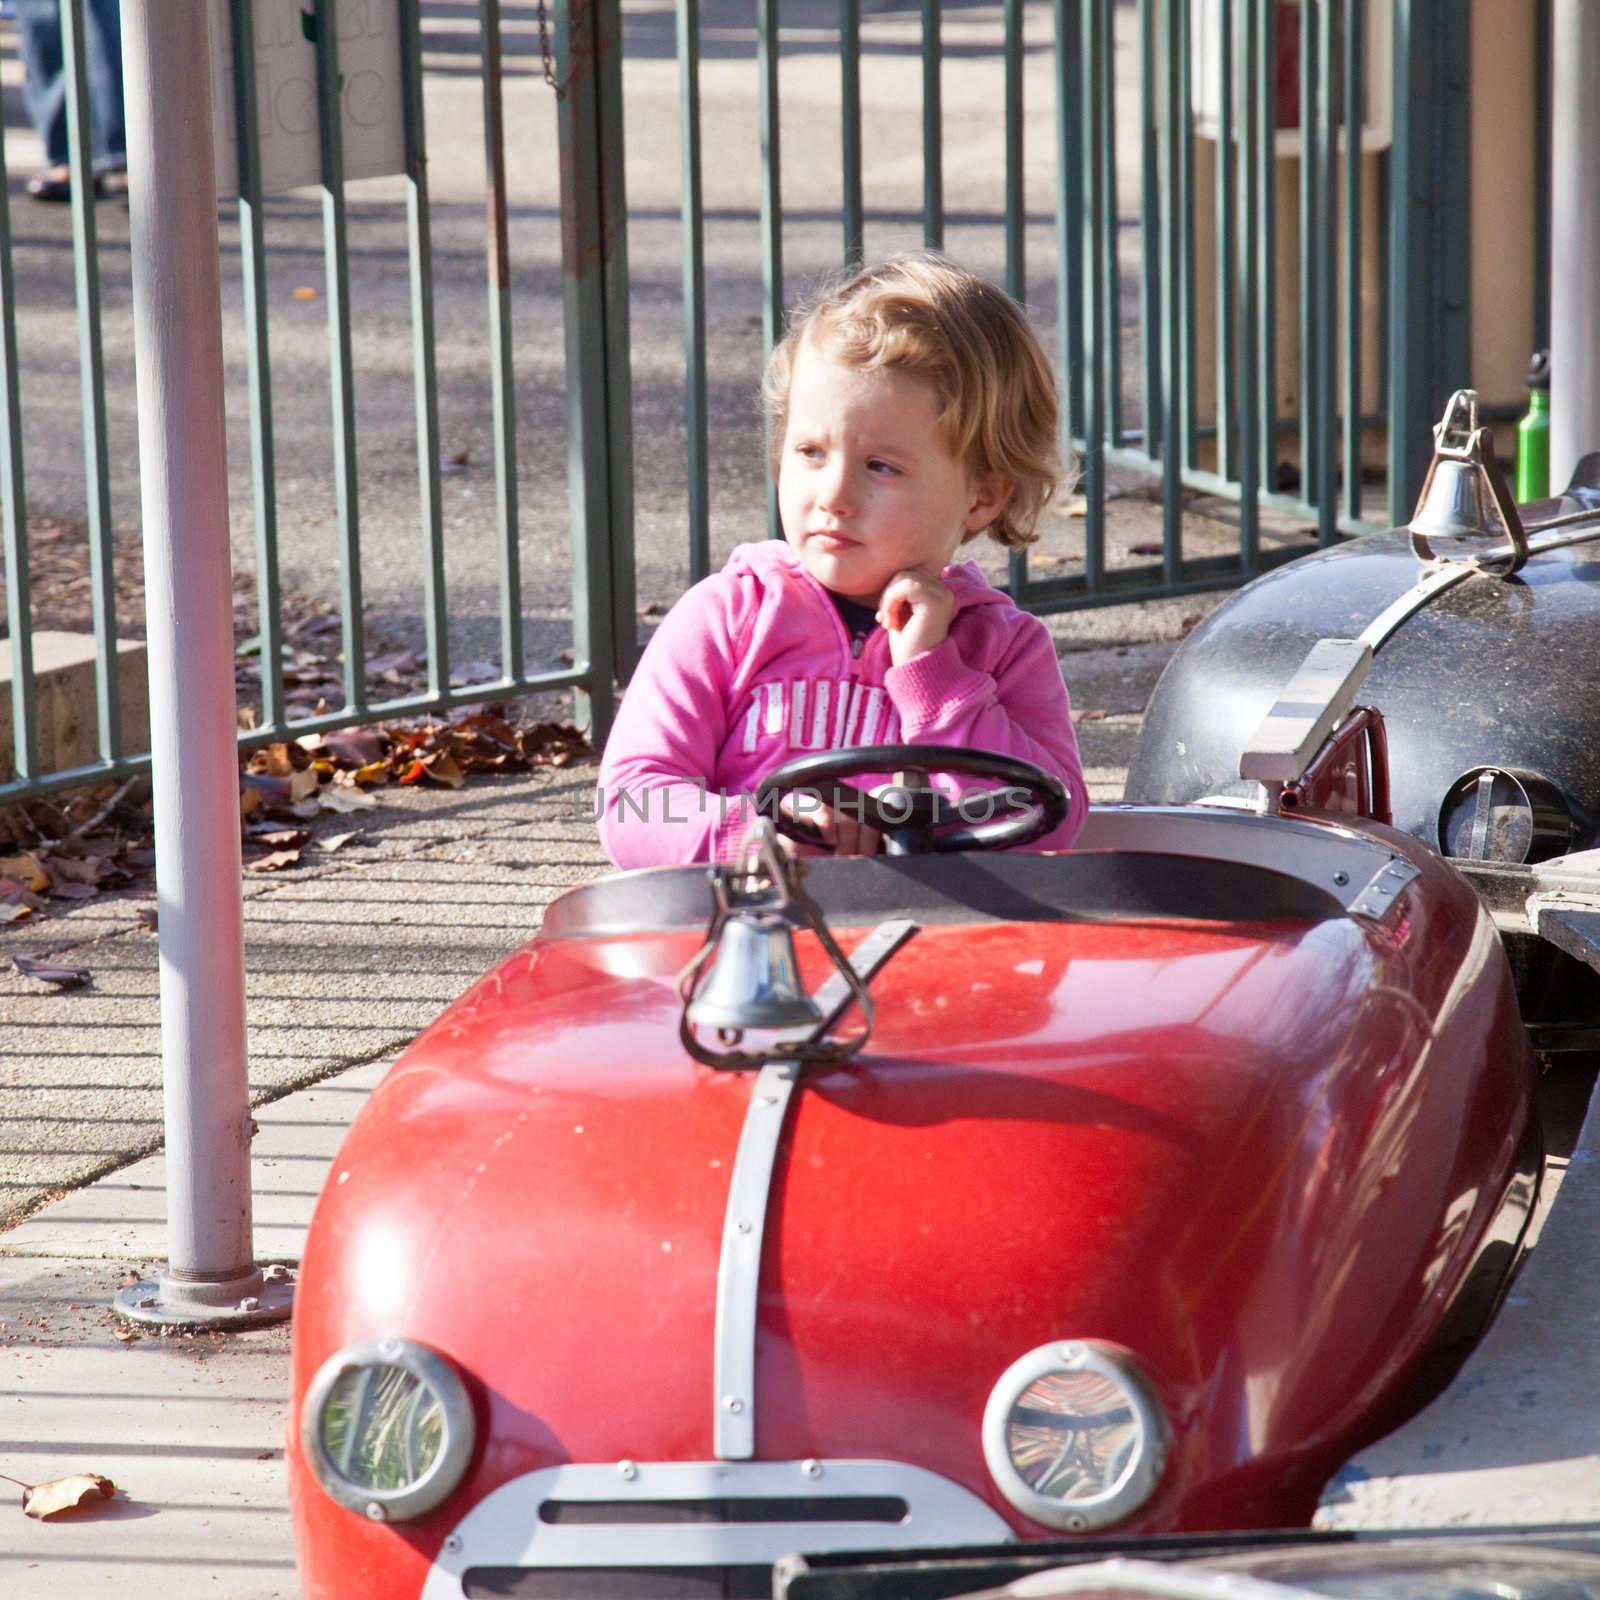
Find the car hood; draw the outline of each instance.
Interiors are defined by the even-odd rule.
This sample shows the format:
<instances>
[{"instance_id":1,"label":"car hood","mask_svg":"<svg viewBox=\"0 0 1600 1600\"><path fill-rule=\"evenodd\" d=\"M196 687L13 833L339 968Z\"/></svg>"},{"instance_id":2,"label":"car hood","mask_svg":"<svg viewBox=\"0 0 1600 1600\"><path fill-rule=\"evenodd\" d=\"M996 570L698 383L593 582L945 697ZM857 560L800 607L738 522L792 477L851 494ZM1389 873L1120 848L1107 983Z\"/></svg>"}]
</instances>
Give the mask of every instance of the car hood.
<instances>
[{"instance_id":1,"label":"car hood","mask_svg":"<svg viewBox=\"0 0 1600 1600\"><path fill-rule=\"evenodd\" d=\"M1259 923L1182 921L927 926L874 979L878 1019L869 1045L846 1065L808 1075L792 1106L767 1213L757 1351L757 1455L771 1459L879 1457L897 1450L997 1501L975 1451L978 1424L991 1384L1023 1350L1061 1336L1102 1338L1134 1349L1177 1423L1231 1394L1217 1437L1243 1456L1284 1429L1300 1439L1336 1432L1373 1379L1413 1349L1430 1303L1449 1297L1498 1197L1479 1186L1496 1155L1471 1146L1481 1126L1514 1143L1518 1107L1450 1116L1452 1147L1417 1149L1424 1094L1479 1098L1482 1057L1505 1032L1483 991L1437 960L1420 1005L1400 945L1343 916ZM492 1414L483 1469L490 1482L560 1460L707 1460L712 1452L714 1295L728 1182L754 1076L697 1066L679 1046L677 977L700 935L675 932L536 940L473 988L415 1043L373 1097L334 1165L308 1246L305 1277L341 1286L297 1311L297 1389L326 1354L356 1340L394 1331L432 1343L462 1364ZM1433 1019L1476 1044L1424 1083ZM1320 1360L1316 1417L1279 1415L1307 1398L1286 1379ZM1334 1322L1328 1284L1355 1300L1372 1283L1361 1329ZM808 989L827 975L822 951L805 935L799 953ZM1478 917L1464 889L1433 915ZM1440 1241L1439 1216L1455 1216L1455 1237Z\"/></svg>"}]
</instances>

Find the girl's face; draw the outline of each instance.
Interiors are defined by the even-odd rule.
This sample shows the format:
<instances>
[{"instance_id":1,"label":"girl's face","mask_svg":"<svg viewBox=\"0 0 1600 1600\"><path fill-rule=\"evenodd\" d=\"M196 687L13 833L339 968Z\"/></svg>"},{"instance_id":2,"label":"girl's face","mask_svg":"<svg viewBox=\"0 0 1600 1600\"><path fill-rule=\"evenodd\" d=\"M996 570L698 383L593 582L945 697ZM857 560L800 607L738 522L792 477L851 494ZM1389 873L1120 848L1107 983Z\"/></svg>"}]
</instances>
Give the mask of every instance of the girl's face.
<instances>
[{"instance_id":1,"label":"girl's face","mask_svg":"<svg viewBox=\"0 0 1600 1600\"><path fill-rule=\"evenodd\" d=\"M808 572L831 591L871 604L897 574L914 570L937 577L967 535L988 525L1003 507L1006 489L989 475L975 475L949 452L938 426L940 403L932 381L906 371L857 369L837 363L802 341L794 359L778 475L778 495L785 536Z\"/></svg>"}]
</instances>

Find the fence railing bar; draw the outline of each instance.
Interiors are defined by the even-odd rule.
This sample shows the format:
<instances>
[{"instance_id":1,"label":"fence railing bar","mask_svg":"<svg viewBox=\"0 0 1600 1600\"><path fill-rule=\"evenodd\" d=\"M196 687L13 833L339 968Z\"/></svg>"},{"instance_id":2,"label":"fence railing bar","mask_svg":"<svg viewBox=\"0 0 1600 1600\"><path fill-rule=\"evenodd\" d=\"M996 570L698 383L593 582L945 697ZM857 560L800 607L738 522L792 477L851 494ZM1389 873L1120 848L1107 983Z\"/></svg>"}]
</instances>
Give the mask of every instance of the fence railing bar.
<instances>
[{"instance_id":1,"label":"fence railing bar","mask_svg":"<svg viewBox=\"0 0 1600 1600\"><path fill-rule=\"evenodd\" d=\"M11 227L8 163L3 122L0 117L0 514L3 524L8 640L10 647L13 768L21 785L31 785L37 776L38 741L32 643L30 556L27 526L20 380L15 318L16 290Z\"/></svg>"},{"instance_id":2,"label":"fence railing bar","mask_svg":"<svg viewBox=\"0 0 1600 1600\"><path fill-rule=\"evenodd\" d=\"M924 242L927 249L942 250L944 239L941 0L922 0L922 62Z\"/></svg>"},{"instance_id":3,"label":"fence railing bar","mask_svg":"<svg viewBox=\"0 0 1600 1600\"><path fill-rule=\"evenodd\" d=\"M1300 94L1299 123L1299 279L1300 414L1301 418L1300 461L1302 493L1314 504L1321 480L1317 454L1321 439L1319 357L1321 348L1316 325L1321 244L1318 169L1320 121L1316 67L1318 10L1322 0L1304 0L1298 12L1298 59Z\"/></svg>"},{"instance_id":4,"label":"fence railing bar","mask_svg":"<svg viewBox=\"0 0 1600 1600\"><path fill-rule=\"evenodd\" d=\"M1115 236L1107 227L1105 140L1111 114L1099 65L1111 24L1110 0L1080 0L1080 46L1083 65L1079 78L1082 127L1081 153L1086 194L1079 244L1088 264L1084 313L1085 337L1091 353L1086 372L1083 479L1085 503L1085 586L1092 593L1105 578L1105 444L1107 419L1105 345L1117 336L1114 302L1109 300L1103 262Z\"/></svg>"},{"instance_id":5,"label":"fence railing bar","mask_svg":"<svg viewBox=\"0 0 1600 1600\"><path fill-rule=\"evenodd\" d=\"M1004 134L1006 167L1005 182L1005 288L1022 305L1027 301L1025 229L1026 209L1024 174L1022 0L1005 0L1003 23ZM1011 549L1008 559L1008 582L1013 592L1021 592L1028 582L1028 565L1025 549Z\"/></svg>"},{"instance_id":6,"label":"fence railing bar","mask_svg":"<svg viewBox=\"0 0 1600 1600\"><path fill-rule=\"evenodd\" d=\"M508 679L517 681L524 669L516 401L513 361L512 312L500 0L483 0L480 29L487 191L487 271L499 569L502 666Z\"/></svg>"},{"instance_id":7,"label":"fence railing bar","mask_svg":"<svg viewBox=\"0 0 1600 1600\"><path fill-rule=\"evenodd\" d=\"M1108 330L1104 341L1107 369L1109 437L1120 438L1124 423L1122 389L1120 240L1116 145L1115 10L1099 30L1100 49L1093 67L1097 75L1097 90L1103 106L1101 179L1107 244L1104 261Z\"/></svg>"},{"instance_id":8,"label":"fence railing bar","mask_svg":"<svg viewBox=\"0 0 1600 1600\"><path fill-rule=\"evenodd\" d=\"M1080 50L1082 35L1080 11L1082 0L1054 0L1056 100L1057 344L1061 398L1061 447L1064 460L1080 438L1086 453L1093 442L1088 438L1085 403L1085 332L1084 299L1085 254L1083 193L1085 165L1083 145L1085 101ZM1085 523L1085 572L1091 588L1103 566L1103 550L1096 547L1093 530Z\"/></svg>"},{"instance_id":9,"label":"fence railing bar","mask_svg":"<svg viewBox=\"0 0 1600 1600\"><path fill-rule=\"evenodd\" d=\"M609 730L614 676L615 617L611 597L612 478L607 458L609 426L607 276L603 264L608 207L602 194L603 122L598 66L607 0L573 0L556 10L558 74L565 88L557 100L561 178L564 328L574 659L589 675L577 712L589 721L597 745Z\"/></svg>"},{"instance_id":10,"label":"fence railing bar","mask_svg":"<svg viewBox=\"0 0 1600 1600\"><path fill-rule=\"evenodd\" d=\"M1025 304L1027 297L1025 226L1026 221L1024 172L1023 83L1023 0L1005 0L1003 16L1005 188L1005 289L1015 300Z\"/></svg>"},{"instance_id":11,"label":"fence railing bar","mask_svg":"<svg viewBox=\"0 0 1600 1600\"><path fill-rule=\"evenodd\" d=\"M1069 609L1089 609L1107 605L1201 593L1234 586L1250 575L1244 572L1236 555L1190 559L1179 576L1168 580L1161 566L1151 563L1108 571L1103 588L1096 592L1088 592L1082 575L1043 580L1029 587L1025 597L1029 610L1042 615ZM1262 552L1261 571L1269 570L1306 554L1303 548L1281 548Z\"/></svg>"},{"instance_id":12,"label":"fence railing bar","mask_svg":"<svg viewBox=\"0 0 1600 1600\"><path fill-rule=\"evenodd\" d=\"M1160 413L1161 423L1163 572L1167 582L1177 582L1182 554L1182 473L1188 458L1183 392L1186 381L1183 358L1186 335L1183 299L1185 275L1182 194L1183 130L1187 117L1187 83L1178 42L1188 7L1188 0L1162 0L1163 35L1168 45L1163 58L1162 97L1162 129L1164 152L1159 212L1162 243L1162 283Z\"/></svg>"},{"instance_id":13,"label":"fence railing bar","mask_svg":"<svg viewBox=\"0 0 1600 1600\"><path fill-rule=\"evenodd\" d=\"M862 145L860 0L839 0L841 52L841 98L843 257L847 269L864 259L864 208L862 178Z\"/></svg>"},{"instance_id":14,"label":"fence railing bar","mask_svg":"<svg viewBox=\"0 0 1600 1600\"><path fill-rule=\"evenodd\" d=\"M1226 478L1238 476L1236 352L1237 261L1238 253L1236 178L1234 0L1216 0L1217 30L1218 136L1215 147L1216 173L1216 341L1217 467Z\"/></svg>"},{"instance_id":15,"label":"fence railing bar","mask_svg":"<svg viewBox=\"0 0 1600 1600\"><path fill-rule=\"evenodd\" d=\"M697 583L710 573L708 430L702 160L699 75L699 0L677 0L676 14L679 81L681 162L683 203L682 225L686 428L690 584Z\"/></svg>"},{"instance_id":16,"label":"fence railing bar","mask_svg":"<svg viewBox=\"0 0 1600 1600\"><path fill-rule=\"evenodd\" d=\"M88 94L83 0L63 0L60 10L68 134L75 286L79 333L80 379L87 488L87 511L93 627L96 638L97 744L103 760L113 760L121 755L119 658L116 643L116 603L110 498L110 475L101 316L90 105Z\"/></svg>"},{"instance_id":17,"label":"fence railing bar","mask_svg":"<svg viewBox=\"0 0 1600 1600\"><path fill-rule=\"evenodd\" d=\"M1197 268L1195 202L1195 125L1189 110L1189 89L1194 77L1194 61L1191 8L1187 4L1176 9L1176 44L1179 90L1179 130L1181 158L1178 218L1180 232L1182 357L1181 398L1183 461L1186 467L1198 466Z\"/></svg>"},{"instance_id":18,"label":"fence railing bar","mask_svg":"<svg viewBox=\"0 0 1600 1600\"><path fill-rule=\"evenodd\" d=\"M1164 420L1158 402L1162 389L1164 335L1162 331L1162 271L1166 249L1161 232L1160 131L1162 120L1157 63L1157 42L1162 15L1161 0L1137 0L1140 44L1141 216L1141 348L1143 371L1141 419L1146 452L1153 461L1161 456Z\"/></svg>"},{"instance_id":19,"label":"fence railing bar","mask_svg":"<svg viewBox=\"0 0 1600 1600\"><path fill-rule=\"evenodd\" d=\"M1247 242L1257 252L1257 305L1256 342L1260 365L1254 376L1247 371L1247 380L1257 383L1253 396L1259 417L1258 437L1261 451L1259 483L1267 491L1277 490L1278 393L1276 316L1277 312L1276 275L1276 140L1277 108L1275 58L1276 50L1276 0L1244 0L1254 10L1258 27L1256 70L1249 91L1256 100L1260 136L1249 159L1255 163L1259 205L1259 227Z\"/></svg>"},{"instance_id":20,"label":"fence railing bar","mask_svg":"<svg viewBox=\"0 0 1600 1600\"><path fill-rule=\"evenodd\" d=\"M255 70L255 0L230 0L235 124L238 172L241 286L246 355L256 562L257 633L259 648L262 727L278 729L284 718L281 603L276 514L276 473L269 344L264 211L262 205L258 92Z\"/></svg>"},{"instance_id":21,"label":"fence railing bar","mask_svg":"<svg viewBox=\"0 0 1600 1600\"><path fill-rule=\"evenodd\" d=\"M779 0L756 0L759 144L761 160L760 222L762 246L762 312L764 353L769 354L783 336L784 273L783 268L779 86ZM768 537L774 540L783 536L773 473L765 472Z\"/></svg>"},{"instance_id":22,"label":"fence railing bar","mask_svg":"<svg viewBox=\"0 0 1600 1600\"><path fill-rule=\"evenodd\" d=\"M1238 334L1239 367L1242 378L1243 403L1240 407L1236 467L1239 484L1241 561L1245 572L1255 572L1259 557L1260 433L1256 383L1262 264L1256 245L1260 223L1262 167L1256 152L1261 141L1273 139L1272 129L1263 127L1258 82L1260 71L1260 12L1258 0L1241 0L1234 61L1240 89L1239 187L1237 214L1227 220L1241 238ZM1228 128L1224 136L1231 144L1233 132ZM1235 0L1222 0L1226 9Z\"/></svg>"},{"instance_id":23,"label":"fence railing bar","mask_svg":"<svg viewBox=\"0 0 1600 1600\"><path fill-rule=\"evenodd\" d=\"M620 682L629 679L639 656L635 558L631 342L629 306L628 229L625 181L625 138L622 83L623 31L621 0L598 0L596 71L597 116L603 159L600 166L605 330L605 391L607 414L608 529L613 671Z\"/></svg>"},{"instance_id":24,"label":"fence railing bar","mask_svg":"<svg viewBox=\"0 0 1600 1600\"><path fill-rule=\"evenodd\" d=\"M423 541L423 603L429 689L434 694L449 686L449 636L444 549L431 232L425 121L422 88L422 42L418 0L400 0L399 13L405 122L407 230L421 529Z\"/></svg>"},{"instance_id":25,"label":"fence railing bar","mask_svg":"<svg viewBox=\"0 0 1600 1600\"><path fill-rule=\"evenodd\" d=\"M1366 0L1346 0L1345 11L1343 106L1345 189L1343 259L1344 279L1344 350L1343 397L1345 514L1354 520L1362 517L1363 467L1361 404L1362 360L1362 300L1361 289L1363 184L1362 131L1364 108L1362 89L1365 56Z\"/></svg>"},{"instance_id":26,"label":"fence railing bar","mask_svg":"<svg viewBox=\"0 0 1600 1600\"><path fill-rule=\"evenodd\" d=\"M1338 239L1337 181L1338 173L1337 146L1341 101L1338 82L1340 59L1334 43L1339 0L1319 0L1316 49L1319 97L1316 126L1317 272L1316 336L1317 340L1318 426L1317 481L1313 497L1319 512L1319 541L1325 545L1336 542L1339 510L1337 437L1338 371L1337 243Z\"/></svg>"},{"instance_id":27,"label":"fence railing bar","mask_svg":"<svg viewBox=\"0 0 1600 1600\"><path fill-rule=\"evenodd\" d=\"M314 0L320 137L324 252L330 348L333 459L340 542L340 580L345 702L350 708L364 708L366 702L364 625L360 549L348 246L343 166L342 117L335 0Z\"/></svg>"}]
</instances>

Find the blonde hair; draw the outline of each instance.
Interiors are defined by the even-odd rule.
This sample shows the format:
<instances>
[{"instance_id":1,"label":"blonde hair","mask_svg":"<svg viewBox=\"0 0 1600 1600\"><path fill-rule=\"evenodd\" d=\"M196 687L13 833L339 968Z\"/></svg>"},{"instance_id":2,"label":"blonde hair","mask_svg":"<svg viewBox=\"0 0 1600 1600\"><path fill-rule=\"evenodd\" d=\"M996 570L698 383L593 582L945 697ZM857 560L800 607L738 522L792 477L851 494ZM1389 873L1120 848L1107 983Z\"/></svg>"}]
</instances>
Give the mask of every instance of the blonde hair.
<instances>
[{"instance_id":1,"label":"blonde hair","mask_svg":"<svg viewBox=\"0 0 1600 1600\"><path fill-rule=\"evenodd\" d=\"M763 399L771 426L772 470L778 472L793 366L800 345L808 340L819 353L852 368L909 371L931 379L941 400L940 428L951 453L976 474L994 474L1012 485L1007 502L986 531L1000 545L1017 548L1037 539L1036 522L1056 491L1063 469L1058 439L1059 397L1054 373L1024 312L1006 293L941 255L921 252L895 256L833 284L791 316L788 334L773 350L763 379Z\"/></svg>"}]
</instances>

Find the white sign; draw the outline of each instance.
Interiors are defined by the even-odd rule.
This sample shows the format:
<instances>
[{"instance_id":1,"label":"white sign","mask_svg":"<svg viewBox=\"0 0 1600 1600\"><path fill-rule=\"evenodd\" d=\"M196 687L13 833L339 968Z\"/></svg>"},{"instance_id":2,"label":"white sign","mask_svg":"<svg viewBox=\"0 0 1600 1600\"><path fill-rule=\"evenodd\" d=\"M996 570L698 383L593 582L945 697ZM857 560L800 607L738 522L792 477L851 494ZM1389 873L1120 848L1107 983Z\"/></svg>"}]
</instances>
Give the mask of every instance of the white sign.
<instances>
[{"instance_id":1,"label":"white sign","mask_svg":"<svg viewBox=\"0 0 1600 1600\"><path fill-rule=\"evenodd\" d=\"M255 68L262 192L269 193L321 183L314 7L309 0L254 0ZM404 105L398 0L336 0L338 58L341 88L344 175L355 179L403 173L405 166ZM233 47L229 0L210 0L215 163L219 198L238 194L238 154Z\"/></svg>"}]
</instances>

